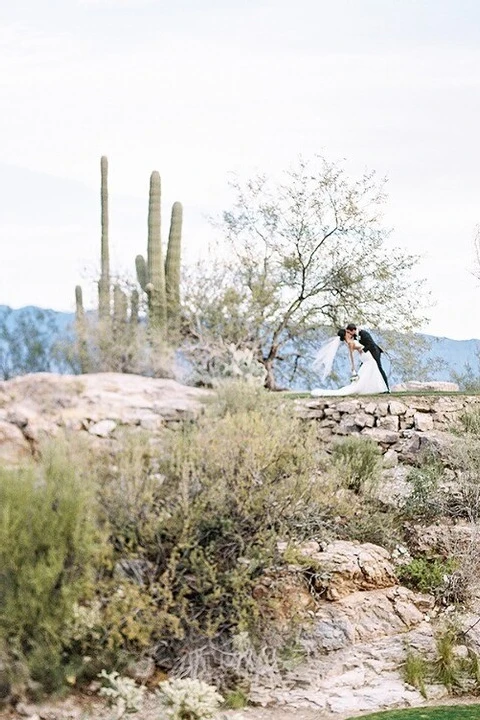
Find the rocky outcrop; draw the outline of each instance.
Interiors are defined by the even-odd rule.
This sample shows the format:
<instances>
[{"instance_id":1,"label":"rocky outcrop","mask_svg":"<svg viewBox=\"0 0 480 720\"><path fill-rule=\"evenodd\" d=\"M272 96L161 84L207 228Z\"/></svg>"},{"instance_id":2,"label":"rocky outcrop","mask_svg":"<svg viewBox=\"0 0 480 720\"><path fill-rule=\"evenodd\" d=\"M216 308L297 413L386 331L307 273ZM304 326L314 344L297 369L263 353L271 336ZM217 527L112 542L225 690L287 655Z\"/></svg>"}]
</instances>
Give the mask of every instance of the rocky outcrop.
<instances>
[{"instance_id":1,"label":"rocky outcrop","mask_svg":"<svg viewBox=\"0 0 480 720\"><path fill-rule=\"evenodd\" d=\"M313 708L336 713L346 713L423 704L424 698L415 688L405 684L402 671L408 648L413 648L426 658L435 656L435 642L431 621L435 609L432 596L415 593L398 585L393 561L388 552L376 545L336 541L321 549L312 541L296 549L303 562L296 567L290 564L289 573L276 578L269 577L260 582L256 594L267 607L275 607L280 628L288 627L288 613L290 608L290 624L299 611L302 616L302 629L298 636L295 661L279 668L277 672L261 676L251 689L251 701L264 706L276 704L299 708ZM312 562L313 580L309 593L299 580L306 568L305 562ZM428 686L429 698L446 696L447 690L440 686ZM289 606L287 598L291 593L296 601ZM315 577L321 578L316 588Z\"/></svg>"},{"instance_id":2,"label":"rocky outcrop","mask_svg":"<svg viewBox=\"0 0 480 720\"><path fill-rule=\"evenodd\" d=\"M203 410L206 399L211 395L211 391L182 385L170 379L160 379L117 373L101 373L75 376L38 373L14 378L0 383L0 459L6 464L14 464L35 454L41 439L54 437L61 431L81 432L93 440L112 438L117 430L124 427L139 428L154 432L159 430L166 424L195 419Z\"/></svg>"}]
</instances>

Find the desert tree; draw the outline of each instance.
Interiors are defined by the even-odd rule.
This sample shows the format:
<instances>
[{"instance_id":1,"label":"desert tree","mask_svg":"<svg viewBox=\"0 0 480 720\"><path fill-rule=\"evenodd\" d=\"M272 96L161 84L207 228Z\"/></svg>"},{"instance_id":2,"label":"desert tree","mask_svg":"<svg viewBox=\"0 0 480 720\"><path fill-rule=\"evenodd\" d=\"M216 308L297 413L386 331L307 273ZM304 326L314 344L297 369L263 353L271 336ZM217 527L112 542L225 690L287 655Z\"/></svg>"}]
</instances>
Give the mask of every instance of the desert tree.
<instances>
[{"instance_id":1,"label":"desert tree","mask_svg":"<svg viewBox=\"0 0 480 720\"><path fill-rule=\"evenodd\" d=\"M196 285L190 281L185 294L185 317L194 336L215 339L252 349L266 373L266 388L277 389L275 373L277 364L289 354L301 353L302 344L309 341L321 327L337 327L350 320L372 327L409 332L422 323L426 296L419 281L411 275L419 258L390 243L390 230L383 225L382 212L386 200L385 180L378 180L374 172L367 172L354 180L349 177L342 163L331 162L318 155L309 160L300 158L276 180L264 175L258 175L244 182L235 177L230 182L234 195L233 205L216 224L221 233L222 252L211 270L204 264Z\"/></svg>"}]
</instances>

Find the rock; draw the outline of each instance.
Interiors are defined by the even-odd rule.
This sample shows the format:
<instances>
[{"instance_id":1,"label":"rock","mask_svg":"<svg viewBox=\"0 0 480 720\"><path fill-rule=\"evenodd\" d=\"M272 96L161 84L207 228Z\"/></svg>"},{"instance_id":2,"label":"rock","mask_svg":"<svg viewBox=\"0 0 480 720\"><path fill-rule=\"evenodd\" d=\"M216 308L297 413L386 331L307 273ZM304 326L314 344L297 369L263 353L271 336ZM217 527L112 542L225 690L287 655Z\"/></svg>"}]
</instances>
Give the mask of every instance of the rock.
<instances>
[{"instance_id":1,"label":"rock","mask_svg":"<svg viewBox=\"0 0 480 720\"><path fill-rule=\"evenodd\" d=\"M319 569L313 581L314 588L326 598L330 600L337 600L360 589L365 590L388 587L396 584L395 572L388 551L371 543L360 544L346 541L335 541L327 546L324 551L307 553Z\"/></svg>"},{"instance_id":2,"label":"rock","mask_svg":"<svg viewBox=\"0 0 480 720\"><path fill-rule=\"evenodd\" d=\"M389 404L389 414L398 416L405 415L407 410L407 405L400 401L392 400Z\"/></svg>"},{"instance_id":3,"label":"rock","mask_svg":"<svg viewBox=\"0 0 480 720\"><path fill-rule=\"evenodd\" d=\"M382 458L382 464L384 468L392 468L398 466L398 455L393 448L389 448L385 453Z\"/></svg>"},{"instance_id":4,"label":"rock","mask_svg":"<svg viewBox=\"0 0 480 720\"><path fill-rule=\"evenodd\" d=\"M400 423L398 415L389 415L378 418L377 427L385 429L396 432L399 430Z\"/></svg>"},{"instance_id":5,"label":"rock","mask_svg":"<svg viewBox=\"0 0 480 720\"><path fill-rule=\"evenodd\" d=\"M459 387L457 383L445 381L409 381L397 384L392 389L391 387L392 392L405 392L409 391L416 392L428 391L445 392L459 392Z\"/></svg>"},{"instance_id":6,"label":"rock","mask_svg":"<svg viewBox=\"0 0 480 720\"><path fill-rule=\"evenodd\" d=\"M117 425L115 421L106 419L95 423L88 428L88 432L92 435L105 438L109 436L115 429Z\"/></svg>"},{"instance_id":7,"label":"rock","mask_svg":"<svg viewBox=\"0 0 480 720\"><path fill-rule=\"evenodd\" d=\"M399 433L394 431L378 427L372 428L364 428L361 433L362 436L366 436L370 438L381 445L386 446L392 445L396 443L400 438Z\"/></svg>"},{"instance_id":8,"label":"rock","mask_svg":"<svg viewBox=\"0 0 480 720\"><path fill-rule=\"evenodd\" d=\"M0 382L0 461L13 465L35 455L40 439L54 437L64 430L75 432L86 430L93 442L109 442L115 428L119 425L135 428L140 427L150 432L160 431L164 424L190 421L203 412L204 402L213 394L210 390L184 386L172 380L117 373L100 373L76 376L47 373L35 373Z\"/></svg>"},{"instance_id":9,"label":"rock","mask_svg":"<svg viewBox=\"0 0 480 720\"><path fill-rule=\"evenodd\" d=\"M4 421L0 421L0 461L5 465L13 466L23 461L32 456L31 446L17 425Z\"/></svg>"},{"instance_id":10,"label":"rock","mask_svg":"<svg viewBox=\"0 0 480 720\"><path fill-rule=\"evenodd\" d=\"M423 431L433 430L433 419L430 414L420 412L416 412L414 416L414 426L416 430Z\"/></svg>"}]
</instances>

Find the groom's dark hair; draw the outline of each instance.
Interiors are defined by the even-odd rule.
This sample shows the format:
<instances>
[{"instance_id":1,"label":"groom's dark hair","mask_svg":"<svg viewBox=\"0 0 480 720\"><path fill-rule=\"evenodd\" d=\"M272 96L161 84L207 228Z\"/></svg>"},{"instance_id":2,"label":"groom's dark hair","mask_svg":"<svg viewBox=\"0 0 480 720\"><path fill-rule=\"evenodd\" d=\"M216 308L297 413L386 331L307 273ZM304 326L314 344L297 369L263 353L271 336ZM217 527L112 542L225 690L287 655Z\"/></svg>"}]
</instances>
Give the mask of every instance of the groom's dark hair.
<instances>
[{"instance_id":1,"label":"groom's dark hair","mask_svg":"<svg viewBox=\"0 0 480 720\"><path fill-rule=\"evenodd\" d=\"M352 331L356 331L357 329L357 327L355 323L350 323L346 325L346 329Z\"/></svg>"}]
</instances>

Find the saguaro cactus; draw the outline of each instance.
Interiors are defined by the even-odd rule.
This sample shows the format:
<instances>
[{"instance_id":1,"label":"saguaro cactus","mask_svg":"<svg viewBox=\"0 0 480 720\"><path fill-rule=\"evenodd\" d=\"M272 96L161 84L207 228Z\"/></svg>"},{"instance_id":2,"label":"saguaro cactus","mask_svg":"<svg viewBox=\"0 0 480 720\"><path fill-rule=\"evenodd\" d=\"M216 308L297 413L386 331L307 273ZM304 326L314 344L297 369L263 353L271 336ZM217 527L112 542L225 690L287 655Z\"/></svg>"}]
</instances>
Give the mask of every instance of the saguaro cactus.
<instances>
[{"instance_id":1,"label":"saguaro cactus","mask_svg":"<svg viewBox=\"0 0 480 720\"><path fill-rule=\"evenodd\" d=\"M102 155L101 160L101 276L98 284L99 298L99 315L100 319L110 318L110 271L108 226L109 222L108 211L108 161L106 157Z\"/></svg>"},{"instance_id":2,"label":"saguaro cactus","mask_svg":"<svg viewBox=\"0 0 480 720\"><path fill-rule=\"evenodd\" d=\"M178 328L180 313L180 282L181 260L181 237L182 231L183 209L181 203L175 202L172 207L170 229L165 265L166 291L167 317L169 328Z\"/></svg>"},{"instance_id":3,"label":"saguaro cactus","mask_svg":"<svg viewBox=\"0 0 480 720\"><path fill-rule=\"evenodd\" d=\"M88 346L87 325L83 303L83 295L81 286L77 285L75 289L76 310L75 315L75 325L77 341L77 350L81 373L88 373L90 368Z\"/></svg>"},{"instance_id":4,"label":"saguaro cactus","mask_svg":"<svg viewBox=\"0 0 480 720\"><path fill-rule=\"evenodd\" d=\"M149 299L149 317L151 326L156 330L165 331L167 318L165 279L165 273L161 242L161 185L160 174L156 171L152 171L150 179L148 226L147 265L148 283L146 287Z\"/></svg>"},{"instance_id":5,"label":"saguaro cactus","mask_svg":"<svg viewBox=\"0 0 480 720\"><path fill-rule=\"evenodd\" d=\"M161 241L161 184L159 172L155 171L151 174L150 183L148 229L147 262L142 255L138 255L135 260L137 277L140 287L148 294L149 317L151 327L164 332L178 325L180 302L180 275L182 223L183 211L181 203L177 202L173 204L166 257L164 262Z\"/></svg>"}]
</instances>

